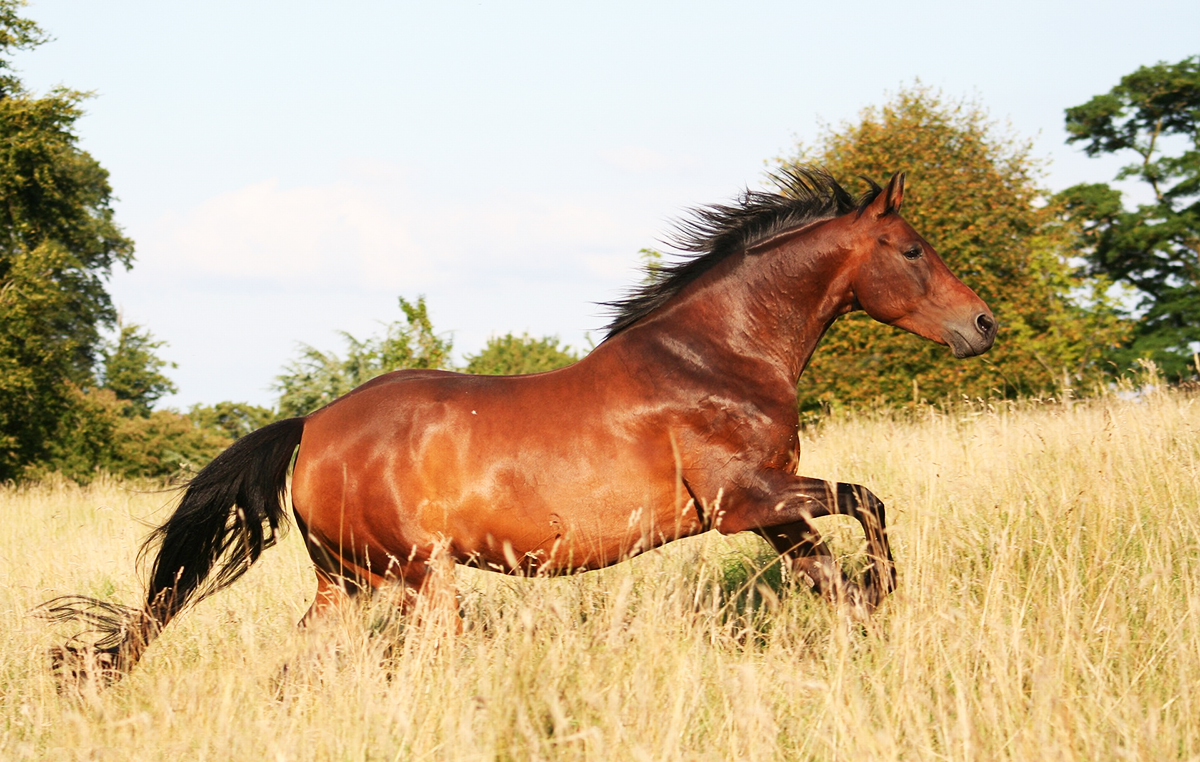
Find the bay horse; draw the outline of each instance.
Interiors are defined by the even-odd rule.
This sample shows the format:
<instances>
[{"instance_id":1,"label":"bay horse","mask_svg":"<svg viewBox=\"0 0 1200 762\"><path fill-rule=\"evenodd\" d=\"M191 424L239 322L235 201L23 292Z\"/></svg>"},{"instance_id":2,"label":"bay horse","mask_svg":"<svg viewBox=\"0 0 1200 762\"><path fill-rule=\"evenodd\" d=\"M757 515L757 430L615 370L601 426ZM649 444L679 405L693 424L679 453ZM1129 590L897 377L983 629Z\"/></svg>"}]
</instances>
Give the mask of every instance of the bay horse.
<instances>
[{"instance_id":1,"label":"bay horse","mask_svg":"<svg viewBox=\"0 0 1200 762\"><path fill-rule=\"evenodd\" d=\"M302 624L362 592L399 583L410 601L420 600L438 563L464 563L501 572L560 574L602 568L673 540L708 531L760 534L822 597L870 612L897 584L882 501L862 486L799 476L798 381L820 339L836 318L854 310L949 347L958 358L979 355L992 346L998 326L985 302L951 273L932 247L901 216L904 174L855 198L822 169L794 168L775 175L778 192L746 191L736 203L702 208L680 227L675 243L682 258L659 269L647 283L616 303L606 338L583 360L559 370L524 376L474 376L434 370L403 370L381 375L310 415L275 422L236 441L190 481L174 514L147 539L141 555L154 558L145 603L135 608L78 596L59 597L43 606L47 619L83 622L98 639L55 649L56 666L80 674L88 664L113 681L130 671L159 632L181 611L236 581L286 526L285 491L292 458L292 511L315 567L318 589ZM832 514L850 515L863 526L869 562L859 585L846 578L811 521Z\"/></svg>"}]
</instances>

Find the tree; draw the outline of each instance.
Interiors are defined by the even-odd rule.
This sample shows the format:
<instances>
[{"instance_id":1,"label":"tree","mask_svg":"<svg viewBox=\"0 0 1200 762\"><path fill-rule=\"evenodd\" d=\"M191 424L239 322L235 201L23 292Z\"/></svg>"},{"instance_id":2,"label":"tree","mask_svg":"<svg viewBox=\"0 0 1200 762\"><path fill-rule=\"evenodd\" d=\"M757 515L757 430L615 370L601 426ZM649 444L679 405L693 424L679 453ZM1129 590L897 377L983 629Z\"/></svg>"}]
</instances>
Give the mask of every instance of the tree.
<instances>
[{"instance_id":1,"label":"tree","mask_svg":"<svg viewBox=\"0 0 1200 762\"><path fill-rule=\"evenodd\" d=\"M50 473L57 473L84 484L102 472L126 478L170 479L198 469L206 464L233 441L222 428L199 424L195 419L172 410L154 411L141 415L134 413L130 401L119 399L111 389L91 389L86 391L71 385L72 403L57 432L48 444L46 455L38 461L24 466L22 477L34 480Z\"/></svg>"},{"instance_id":2,"label":"tree","mask_svg":"<svg viewBox=\"0 0 1200 762\"><path fill-rule=\"evenodd\" d=\"M127 415L149 416L155 402L163 396L178 391L174 383L161 372L165 367L177 367L154 354L166 342L155 340L149 331L136 324L119 323L117 341L105 345L103 352L103 380L102 387L113 392L117 399L127 402Z\"/></svg>"},{"instance_id":3,"label":"tree","mask_svg":"<svg viewBox=\"0 0 1200 762\"><path fill-rule=\"evenodd\" d=\"M36 47L46 40L46 36L33 20L21 18L18 14L18 8L24 3L12 0L0 0L0 97L12 92L21 90L21 82L11 72L12 68L8 58L14 51Z\"/></svg>"},{"instance_id":4,"label":"tree","mask_svg":"<svg viewBox=\"0 0 1200 762\"><path fill-rule=\"evenodd\" d=\"M77 145L74 129L85 94L60 88L41 98L27 92L13 72L9 57L15 51L32 49L46 40L37 24L19 15L19 0L0 0L0 377L0 480L35 477L54 470L83 482L101 471L132 477L168 477L187 467L203 465L231 442L236 432L273 414L251 406L223 403L185 415L172 411L152 411L154 403L176 388L163 371L172 366L155 354L163 344L139 325L117 325L117 338L106 343L100 333L118 321L105 284L114 266L133 264L133 244L114 222L107 171Z\"/></svg>"},{"instance_id":5,"label":"tree","mask_svg":"<svg viewBox=\"0 0 1200 762\"><path fill-rule=\"evenodd\" d=\"M227 427L234 422L221 420L221 413L233 414L243 408L249 416L262 409L226 403L185 416L173 410L152 411L153 404L164 394L175 391L175 384L161 372L172 365L155 354L163 344L147 330L135 324L120 324L117 339L105 343L97 375L101 382L84 387L67 381L69 404L41 458L22 469L25 478L36 478L50 471L84 483L101 471L126 478L170 478L203 466L235 439Z\"/></svg>"},{"instance_id":6,"label":"tree","mask_svg":"<svg viewBox=\"0 0 1200 762\"><path fill-rule=\"evenodd\" d=\"M1104 275L1135 289L1137 324L1131 340L1117 357L1124 368L1136 357L1153 358L1168 377L1178 378L1193 374L1192 355L1200 346L1200 55L1172 64L1162 63L1142 68L1126 76L1109 92L1066 111L1067 143L1082 143L1087 156L1133 153L1138 159L1120 170L1115 180L1137 179L1145 184L1153 199L1129 210L1120 191L1105 184L1078 184L1058 195L1068 217L1080 226L1075 248L1085 258L1087 272ZM1171 146L1179 150L1171 156L1166 153Z\"/></svg>"},{"instance_id":7,"label":"tree","mask_svg":"<svg viewBox=\"0 0 1200 762\"><path fill-rule=\"evenodd\" d=\"M193 419L174 410L154 411L149 416L123 416L116 427L111 455L98 466L109 473L129 478L165 479L189 476L207 464L231 443L223 431L197 426Z\"/></svg>"},{"instance_id":8,"label":"tree","mask_svg":"<svg viewBox=\"0 0 1200 762\"><path fill-rule=\"evenodd\" d=\"M414 305L401 297L399 303L405 319L387 324L383 337L360 340L345 332L340 332L347 344L347 355L344 359L331 352L324 352L309 345L301 345L299 358L291 362L277 378L275 388L280 391L279 412L284 417L306 415L382 373L405 368L448 368L452 341L435 334L423 295Z\"/></svg>"},{"instance_id":9,"label":"tree","mask_svg":"<svg viewBox=\"0 0 1200 762\"><path fill-rule=\"evenodd\" d=\"M272 422L279 417L271 409L239 402L224 401L211 405L193 405L188 411L187 415L198 428L222 433L231 442L256 430Z\"/></svg>"},{"instance_id":10,"label":"tree","mask_svg":"<svg viewBox=\"0 0 1200 762\"><path fill-rule=\"evenodd\" d=\"M652 282L657 278L658 272L662 269L664 257L662 253L656 249L647 247L639 250L638 255L644 275L643 280L643 284L647 284Z\"/></svg>"},{"instance_id":11,"label":"tree","mask_svg":"<svg viewBox=\"0 0 1200 762\"><path fill-rule=\"evenodd\" d=\"M580 358L567 346L560 347L558 337L547 337L536 339L526 334L519 337L509 333L501 337L492 337L478 354L467 356L466 373L486 375L513 375L537 373L552 370L577 362Z\"/></svg>"},{"instance_id":12,"label":"tree","mask_svg":"<svg viewBox=\"0 0 1200 762\"><path fill-rule=\"evenodd\" d=\"M859 313L841 319L830 329L801 383L802 406L810 411L825 406L904 403L909 399L1029 394L1060 387L1065 381L1079 385L1097 377L1103 353L1122 337L1124 328L1104 296L1104 284L1074 276L1066 260L1068 236L1060 219L1044 206L1028 144L999 134L982 109L973 103L950 101L920 85L902 91L885 106L865 109L858 122L827 131L814 149L801 151L791 162L822 164L851 188L860 176L884 179L897 170L908 173L903 215L934 247L955 273L991 306L1002 327L994 349L980 359L956 360L943 347L874 322Z\"/></svg>"},{"instance_id":13,"label":"tree","mask_svg":"<svg viewBox=\"0 0 1200 762\"><path fill-rule=\"evenodd\" d=\"M53 435L73 414L79 390L92 382L93 367L101 346L100 329L113 325L116 315L104 284L114 265L131 265L134 246L114 222L107 173L90 155L79 149L73 130L85 94L60 88L41 98L25 92L8 59L14 51L33 49L46 38L36 24L19 16L17 0L0 0L0 199L0 375L0 480L15 478L28 465L48 456Z\"/></svg>"}]
</instances>

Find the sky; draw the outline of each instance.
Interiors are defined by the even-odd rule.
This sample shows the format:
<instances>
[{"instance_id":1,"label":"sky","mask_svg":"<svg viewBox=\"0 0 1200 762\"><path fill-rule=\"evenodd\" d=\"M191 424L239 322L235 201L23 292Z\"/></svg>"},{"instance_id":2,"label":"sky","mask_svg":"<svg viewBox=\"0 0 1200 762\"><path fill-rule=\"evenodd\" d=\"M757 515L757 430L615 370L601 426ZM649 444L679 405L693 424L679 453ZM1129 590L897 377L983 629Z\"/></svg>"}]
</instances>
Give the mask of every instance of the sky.
<instances>
[{"instance_id":1,"label":"sky","mask_svg":"<svg viewBox=\"0 0 1200 762\"><path fill-rule=\"evenodd\" d=\"M109 290L125 321L147 327L160 340L178 390L158 407L233 400L273 406L275 378L303 344L341 352L343 330L364 339L401 316L396 298L425 296L435 329L452 337L458 361L504 333L554 336L582 351L603 336L604 307L638 281L638 250L659 246L690 207L730 200L746 187L761 187L770 164L917 82L984 107L1002 130L1032 142L1049 190L1112 179L1121 159L1091 159L1065 141L1063 110L1108 91L1136 67L1200 54L1200 4L1194 0L1057 2L686 2L342 2L33 0L24 11L54 39L13 59L26 86L40 93L57 86L93 93L77 126L80 144L110 172L116 219L136 244L136 264L112 274Z\"/></svg>"}]
</instances>

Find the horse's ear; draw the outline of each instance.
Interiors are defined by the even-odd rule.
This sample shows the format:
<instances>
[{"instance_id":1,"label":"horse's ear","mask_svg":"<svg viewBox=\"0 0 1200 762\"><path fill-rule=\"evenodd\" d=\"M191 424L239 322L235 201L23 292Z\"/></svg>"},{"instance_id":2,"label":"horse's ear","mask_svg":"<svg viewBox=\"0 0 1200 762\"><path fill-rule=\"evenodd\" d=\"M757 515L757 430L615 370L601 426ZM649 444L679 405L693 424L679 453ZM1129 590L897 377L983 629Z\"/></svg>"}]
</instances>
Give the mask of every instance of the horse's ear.
<instances>
[{"instance_id":1,"label":"horse's ear","mask_svg":"<svg viewBox=\"0 0 1200 762\"><path fill-rule=\"evenodd\" d=\"M898 172L892 176L887 186L883 189L871 182L872 189L878 194L864 210L875 218L880 218L892 213L898 212L901 206L903 196L905 177L904 172Z\"/></svg>"},{"instance_id":2,"label":"horse's ear","mask_svg":"<svg viewBox=\"0 0 1200 762\"><path fill-rule=\"evenodd\" d=\"M864 211L868 213L873 217L879 218L898 211L902 203L905 174L901 172L893 175L886 188L882 190L871 181L872 188L877 194Z\"/></svg>"},{"instance_id":3,"label":"horse's ear","mask_svg":"<svg viewBox=\"0 0 1200 762\"><path fill-rule=\"evenodd\" d=\"M884 194L886 197L886 212L898 212L901 207L903 198L905 179L905 173L897 172L890 180Z\"/></svg>"}]
</instances>

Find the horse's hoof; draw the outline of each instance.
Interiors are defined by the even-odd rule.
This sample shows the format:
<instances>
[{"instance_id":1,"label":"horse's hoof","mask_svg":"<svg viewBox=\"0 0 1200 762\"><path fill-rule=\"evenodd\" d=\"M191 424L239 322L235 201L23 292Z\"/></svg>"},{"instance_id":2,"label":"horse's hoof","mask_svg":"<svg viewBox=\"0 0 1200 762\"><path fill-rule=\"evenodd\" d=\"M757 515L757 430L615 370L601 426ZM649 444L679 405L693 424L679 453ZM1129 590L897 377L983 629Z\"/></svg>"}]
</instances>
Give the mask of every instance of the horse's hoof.
<instances>
[{"instance_id":1,"label":"horse's hoof","mask_svg":"<svg viewBox=\"0 0 1200 762\"><path fill-rule=\"evenodd\" d=\"M51 670L57 678L59 691L74 690L92 681L98 682L101 686L106 687L120 680L123 675L118 666L116 654L86 646L80 647L68 645L52 647L49 651Z\"/></svg>"},{"instance_id":2,"label":"horse's hoof","mask_svg":"<svg viewBox=\"0 0 1200 762\"><path fill-rule=\"evenodd\" d=\"M875 597L872 593L856 586L847 593L845 601L847 614L858 624L864 625L870 622L876 608Z\"/></svg>"}]
</instances>

